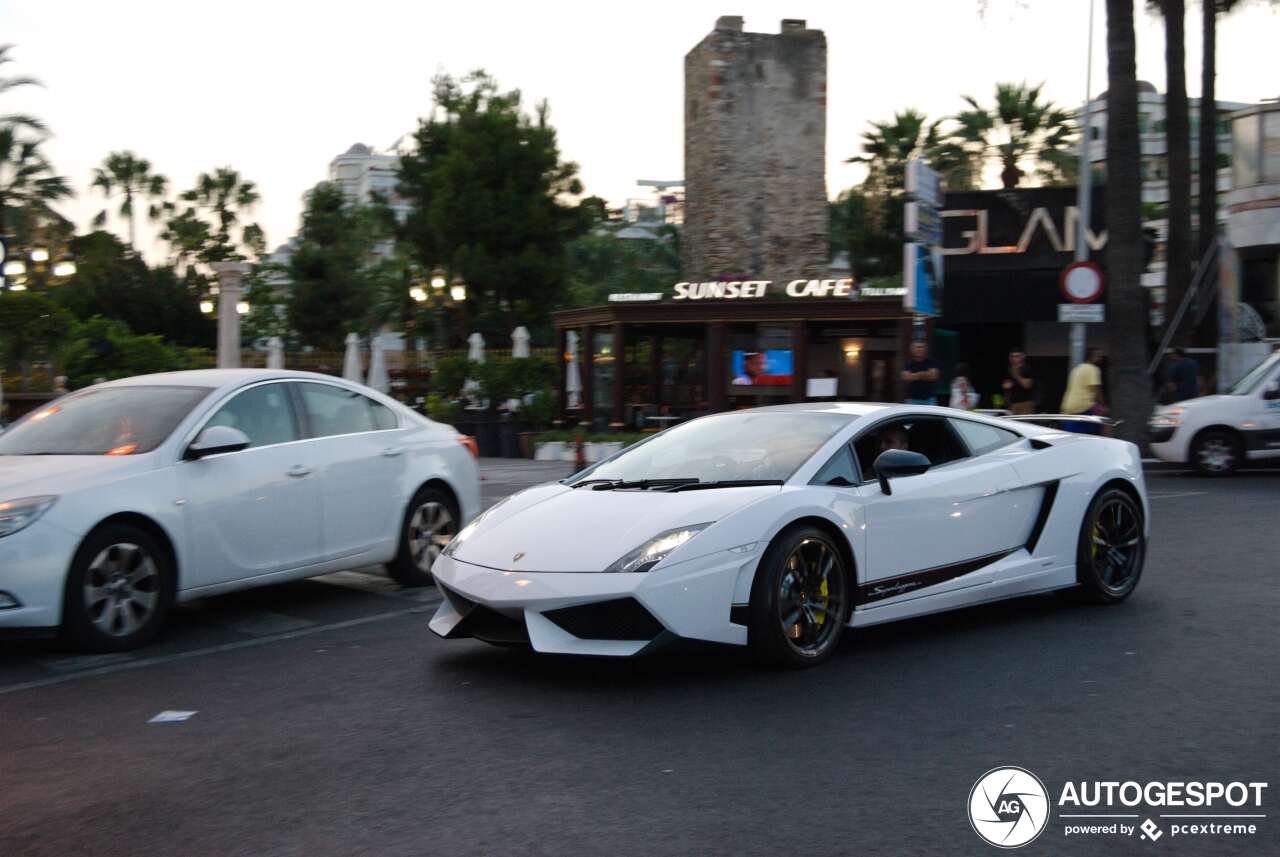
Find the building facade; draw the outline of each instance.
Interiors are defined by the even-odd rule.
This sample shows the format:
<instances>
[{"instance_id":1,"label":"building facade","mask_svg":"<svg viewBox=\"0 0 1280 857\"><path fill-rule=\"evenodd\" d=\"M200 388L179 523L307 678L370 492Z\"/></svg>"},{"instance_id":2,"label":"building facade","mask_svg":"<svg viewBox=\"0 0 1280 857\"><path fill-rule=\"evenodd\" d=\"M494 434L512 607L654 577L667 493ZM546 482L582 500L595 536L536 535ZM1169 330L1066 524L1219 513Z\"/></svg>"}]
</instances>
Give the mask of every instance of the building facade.
<instances>
[{"instance_id":1,"label":"building facade","mask_svg":"<svg viewBox=\"0 0 1280 857\"><path fill-rule=\"evenodd\" d=\"M329 181L340 186L349 200L362 204L368 204L378 197L385 199L396 214L397 218L403 221L409 214L410 206L397 192L400 152L377 152L363 143L355 143L345 152L333 159L329 166Z\"/></svg>"},{"instance_id":2,"label":"building facade","mask_svg":"<svg viewBox=\"0 0 1280 857\"><path fill-rule=\"evenodd\" d=\"M826 276L828 267L828 223L825 164L827 45L823 31L807 28L805 20L783 20L779 34L745 32L741 16L726 16L685 56L685 203L682 251L685 273L690 279L755 278L767 275Z\"/></svg>"},{"instance_id":3,"label":"building facade","mask_svg":"<svg viewBox=\"0 0 1280 857\"><path fill-rule=\"evenodd\" d=\"M1142 284L1151 289L1151 323L1157 326L1164 324L1165 270L1164 244L1167 238L1167 209L1169 197L1165 96L1147 81L1138 81L1138 123L1141 146L1143 224L1156 233L1156 246L1150 267L1142 276ZM1225 222L1225 198L1231 186L1232 137L1230 127L1230 115L1248 105L1243 103L1218 101L1216 114L1218 163L1217 182L1219 197L1220 225ZM1104 94L1090 102L1090 162L1096 180L1105 181L1107 100ZM1188 98L1190 151L1192 175L1191 188L1191 208L1193 231L1198 228L1199 169L1198 148L1201 107L1199 98ZM1078 111L1078 121L1082 121L1082 111Z\"/></svg>"}]
</instances>

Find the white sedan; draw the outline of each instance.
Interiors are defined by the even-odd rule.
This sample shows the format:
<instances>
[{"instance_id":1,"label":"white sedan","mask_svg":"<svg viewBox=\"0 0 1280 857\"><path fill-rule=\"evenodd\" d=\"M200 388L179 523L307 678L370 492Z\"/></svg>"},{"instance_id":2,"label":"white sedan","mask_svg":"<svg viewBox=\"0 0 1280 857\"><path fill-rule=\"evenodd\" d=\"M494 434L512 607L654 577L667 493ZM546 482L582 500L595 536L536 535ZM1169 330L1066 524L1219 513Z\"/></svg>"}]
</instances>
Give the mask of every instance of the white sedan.
<instances>
[{"instance_id":1,"label":"white sedan","mask_svg":"<svg viewBox=\"0 0 1280 857\"><path fill-rule=\"evenodd\" d=\"M1141 576L1148 529L1148 507L1138 448L1121 440L1070 433L937 407L826 403L759 408L703 417L669 429L565 480L525 490L491 508L460 531L435 565L434 578L446 598L429 624L438 635L533 647L542 652L630 656L679 638L749 646L763 661L797 667L821 662L834 651L843 630L1027 594L1075 587L1101 603L1127 599Z\"/></svg>"},{"instance_id":2,"label":"white sedan","mask_svg":"<svg viewBox=\"0 0 1280 857\"><path fill-rule=\"evenodd\" d=\"M157 633L172 603L237 589L383 563L394 578L406 585L428 584L433 562L460 526L479 511L479 471L467 438L370 389L323 375L265 370L209 370L152 375L101 384L65 396L11 426L0 438L0 630L63 632L87 650L119 650L142 645Z\"/></svg>"}]
</instances>

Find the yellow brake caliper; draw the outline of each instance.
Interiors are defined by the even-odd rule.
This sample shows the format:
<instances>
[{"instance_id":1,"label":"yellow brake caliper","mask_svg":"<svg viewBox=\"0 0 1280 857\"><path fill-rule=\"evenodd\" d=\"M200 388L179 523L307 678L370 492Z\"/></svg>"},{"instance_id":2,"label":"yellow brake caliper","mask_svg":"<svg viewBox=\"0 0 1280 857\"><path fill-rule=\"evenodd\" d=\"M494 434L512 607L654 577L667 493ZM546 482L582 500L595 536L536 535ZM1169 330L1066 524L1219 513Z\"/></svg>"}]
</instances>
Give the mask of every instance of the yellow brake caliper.
<instances>
[{"instance_id":1,"label":"yellow brake caliper","mask_svg":"<svg viewBox=\"0 0 1280 857\"><path fill-rule=\"evenodd\" d=\"M817 623L821 625L825 622L826 614L825 608L828 606L829 602L828 595L829 595L828 584L827 580L823 580L820 590L821 594L823 597L823 603L822 605L824 609L816 618Z\"/></svg>"}]
</instances>

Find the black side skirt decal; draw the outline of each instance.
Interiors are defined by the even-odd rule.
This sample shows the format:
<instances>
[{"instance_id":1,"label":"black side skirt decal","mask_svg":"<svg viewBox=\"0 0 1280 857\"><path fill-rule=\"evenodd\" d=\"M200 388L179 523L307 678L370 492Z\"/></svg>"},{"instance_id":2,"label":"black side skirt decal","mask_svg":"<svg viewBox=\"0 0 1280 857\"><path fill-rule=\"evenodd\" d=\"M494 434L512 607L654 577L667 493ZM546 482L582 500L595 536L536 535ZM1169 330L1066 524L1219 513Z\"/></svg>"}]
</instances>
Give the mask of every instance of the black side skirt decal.
<instances>
[{"instance_id":1,"label":"black side skirt decal","mask_svg":"<svg viewBox=\"0 0 1280 857\"><path fill-rule=\"evenodd\" d=\"M1011 549L987 556L948 565L911 573L897 577L869 582L859 585L855 604L864 604L893 597L932 586L972 573L998 561L1014 553L1018 549Z\"/></svg>"}]
</instances>

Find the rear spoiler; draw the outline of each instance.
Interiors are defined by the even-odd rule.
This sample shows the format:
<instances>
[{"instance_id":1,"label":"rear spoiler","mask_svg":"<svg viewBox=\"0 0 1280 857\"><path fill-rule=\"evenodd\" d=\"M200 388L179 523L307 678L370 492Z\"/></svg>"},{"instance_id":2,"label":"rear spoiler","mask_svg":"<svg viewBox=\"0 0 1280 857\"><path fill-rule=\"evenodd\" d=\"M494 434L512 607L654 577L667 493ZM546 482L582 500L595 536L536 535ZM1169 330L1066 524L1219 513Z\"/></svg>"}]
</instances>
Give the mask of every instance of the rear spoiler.
<instances>
[{"instance_id":1,"label":"rear spoiler","mask_svg":"<svg viewBox=\"0 0 1280 857\"><path fill-rule=\"evenodd\" d=\"M1113 428L1120 425L1122 421L1103 416L1085 415L1047 414L1014 415L1007 412L1002 413L989 411L985 411L986 414L1013 421L1026 422L1044 427L1070 431L1076 430L1070 424L1081 425L1095 425L1107 428Z\"/></svg>"}]
</instances>

